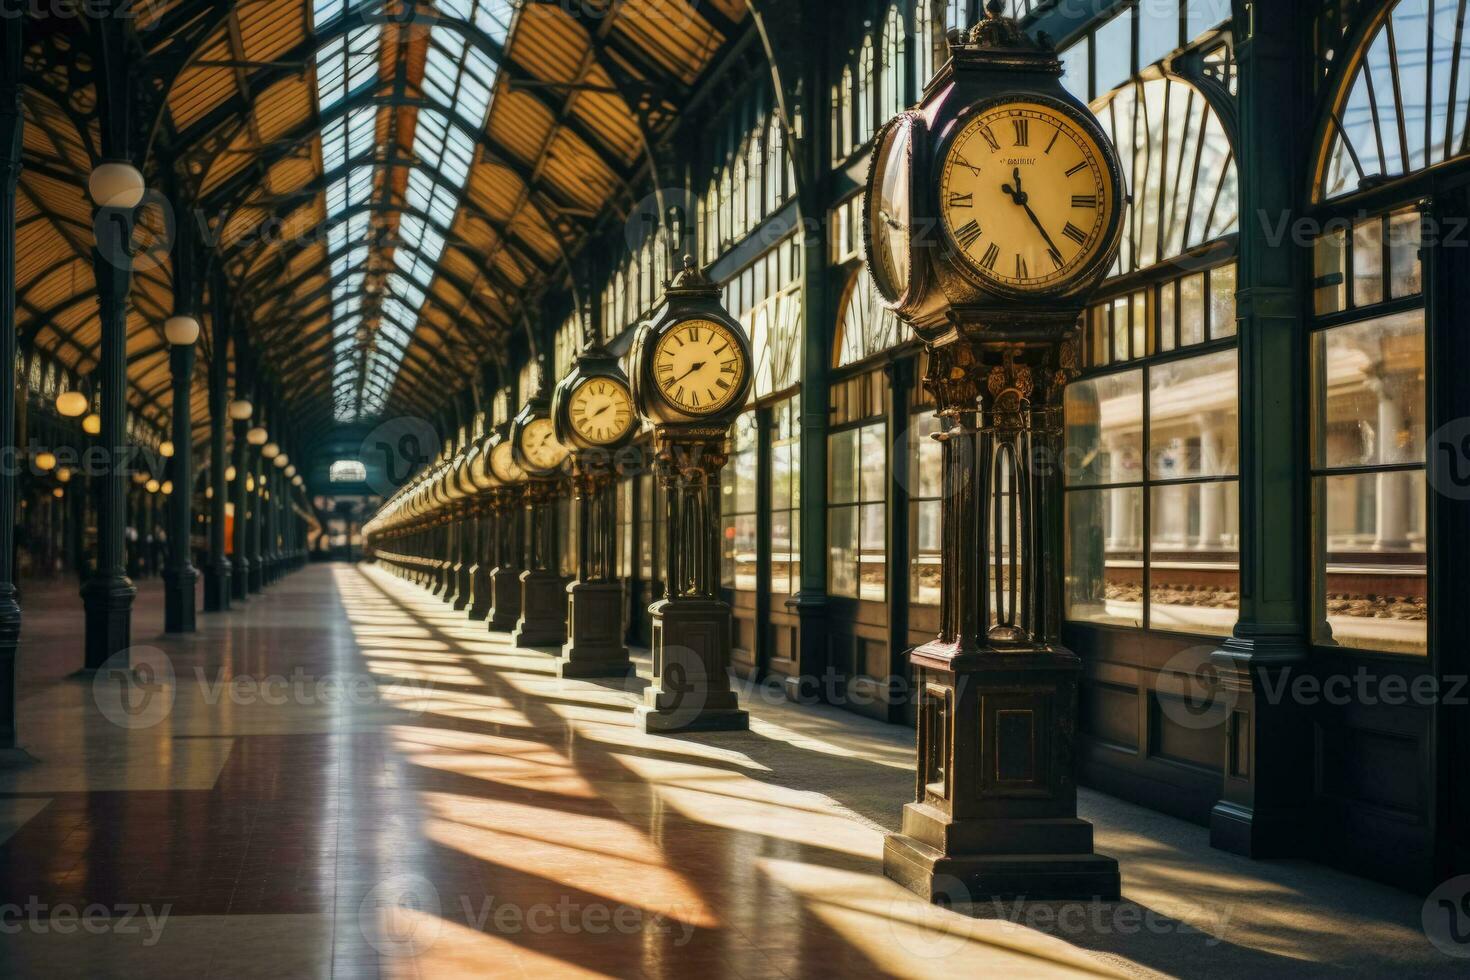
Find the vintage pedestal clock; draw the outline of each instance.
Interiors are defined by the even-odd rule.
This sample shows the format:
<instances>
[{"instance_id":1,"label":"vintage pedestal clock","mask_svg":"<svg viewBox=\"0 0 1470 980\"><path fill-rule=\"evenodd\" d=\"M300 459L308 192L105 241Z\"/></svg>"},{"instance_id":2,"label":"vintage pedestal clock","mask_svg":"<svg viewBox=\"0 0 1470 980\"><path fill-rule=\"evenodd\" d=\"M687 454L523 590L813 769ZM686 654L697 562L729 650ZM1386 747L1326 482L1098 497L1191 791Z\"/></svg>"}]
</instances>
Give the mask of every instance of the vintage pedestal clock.
<instances>
[{"instance_id":1,"label":"vintage pedestal clock","mask_svg":"<svg viewBox=\"0 0 1470 980\"><path fill-rule=\"evenodd\" d=\"M751 353L741 325L724 311L718 290L686 256L684 268L667 288L664 305L637 331L632 354L632 394L639 413L654 424L655 469L666 500L664 571L666 597L650 606L655 682L645 693L648 702L637 711L645 731L732 730L748 728L748 717L730 686L728 667L732 638L731 610L719 597L720 471L727 459L726 440L730 424L745 405L752 382Z\"/></svg>"},{"instance_id":2,"label":"vintage pedestal clock","mask_svg":"<svg viewBox=\"0 0 1470 980\"><path fill-rule=\"evenodd\" d=\"M515 461L524 470L525 566L521 574L521 616L511 636L517 646L560 646L566 638L566 597L559 565L556 501L564 474L561 470L569 451L556 438L548 399L540 393L529 399L511 423L510 439Z\"/></svg>"},{"instance_id":3,"label":"vintage pedestal clock","mask_svg":"<svg viewBox=\"0 0 1470 980\"><path fill-rule=\"evenodd\" d=\"M488 629L499 632L509 632L515 629L521 614L521 573L522 558L521 533L524 485L527 476L515 460L512 444L506 431L494 432L486 441L483 451L488 456L488 470L495 484L489 495L489 508L493 522L490 555L486 556L492 568L488 574L491 607L487 622Z\"/></svg>"},{"instance_id":4,"label":"vintage pedestal clock","mask_svg":"<svg viewBox=\"0 0 1470 980\"><path fill-rule=\"evenodd\" d=\"M624 640L624 591L616 570L616 452L633 438L639 424L628 379L615 358L601 345L592 345L581 354L571 372L558 385L552 397L552 415L557 441L572 448L571 475L579 528L576 580L567 586L567 639L558 668L562 677L623 676L633 669Z\"/></svg>"},{"instance_id":5,"label":"vintage pedestal clock","mask_svg":"<svg viewBox=\"0 0 1470 980\"><path fill-rule=\"evenodd\" d=\"M1091 824L1077 818L1073 749L1081 662L1060 644L1063 542L1059 461L1064 387L1077 372L1077 324L1080 312L1116 255L1126 197L1115 150L1088 110L1061 86L1061 63L1046 44L1033 41L993 2L979 25L950 35L951 58L931 82L920 105L884 126L865 196L864 230L869 266L884 298L925 342L930 355L926 384L947 424L940 436L943 447L941 630L937 638L909 652L919 704L916 800L904 807L901 831L885 842L885 872L933 901L982 901L998 895L1117 898L1120 884L1116 861L1094 853Z\"/></svg>"}]
</instances>

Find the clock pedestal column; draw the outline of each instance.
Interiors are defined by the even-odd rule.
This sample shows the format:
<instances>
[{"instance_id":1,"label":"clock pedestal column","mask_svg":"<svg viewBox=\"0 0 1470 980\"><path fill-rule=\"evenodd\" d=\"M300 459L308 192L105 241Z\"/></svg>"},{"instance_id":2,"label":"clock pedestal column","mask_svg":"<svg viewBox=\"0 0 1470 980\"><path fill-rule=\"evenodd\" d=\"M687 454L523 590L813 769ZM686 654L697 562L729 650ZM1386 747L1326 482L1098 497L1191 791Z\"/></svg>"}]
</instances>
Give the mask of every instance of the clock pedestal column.
<instances>
[{"instance_id":1,"label":"clock pedestal column","mask_svg":"<svg viewBox=\"0 0 1470 980\"><path fill-rule=\"evenodd\" d=\"M750 722L730 685L729 666L732 637L731 609L717 597L719 552L720 500L719 473L726 461L725 426L662 426L655 435L656 473L665 494L665 568L666 598L651 605L654 684L645 691L646 704L635 710L639 725L645 732L747 730Z\"/></svg>"},{"instance_id":2,"label":"clock pedestal column","mask_svg":"<svg viewBox=\"0 0 1470 980\"><path fill-rule=\"evenodd\" d=\"M475 504L471 501L466 501L459 506L458 527L458 560L456 566L456 581L453 608L461 611L467 609L472 599L471 591L476 564L475 542L477 535L477 518L475 514Z\"/></svg>"},{"instance_id":3,"label":"clock pedestal column","mask_svg":"<svg viewBox=\"0 0 1470 980\"><path fill-rule=\"evenodd\" d=\"M1004 897L1118 899L1120 883L1117 861L1094 853L1092 825L1076 816L1074 749L1080 660L1059 641L1063 586L1060 473L1047 462L1060 458L1062 390L1076 369L1075 339L1024 346L962 338L931 350L927 385L950 426L943 434L941 635L910 652L918 703L918 762L915 800L904 807L901 832L886 837L884 873L932 901L954 904Z\"/></svg>"},{"instance_id":4,"label":"clock pedestal column","mask_svg":"<svg viewBox=\"0 0 1470 980\"><path fill-rule=\"evenodd\" d=\"M572 479L578 516L578 579L566 587L568 636L558 667L559 676L573 678L626 676L634 670L624 640L624 596L622 584L616 579L616 479L607 454L579 453L574 457Z\"/></svg>"},{"instance_id":5,"label":"clock pedestal column","mask_svg":"<svg viewBox=\"0 0 1470 980\"><path fill-rule=\"evenodd\" d=\"M563 580L558 570L555 499L557 494L557 480L531 479L525 485L525 513L528 521L526 539L526 569L520 574L521 596L520 617L512 634L515 645L520 647L559 646L566 640L566 595Z\"/></svg>"},{"instance_id":6,"label":"clock pedestal column","mask_svg":"<svg viewBox=\"0 0 1470 980\"><path fill-rule=\"evenodd\" d=\"M490 585L491 607L488 620L488 629L499 632L510 632L516 627L521 611L520 559L521 551L520 534L521 530L519 488L507 488L494 491L495 528L494 533L495 563L488 576Z\"/></svg>"},{"instance_id":7,"label":"clock pedestal column","mask_svg":"<svg viewBox=\"0 0 1470 980\"><path fill-rule=\"evenodd\" d=\"M480 498L472 505L475 513L473 538L474 562L471 568L471 598L467 613L469 620L484 621L489 616L492 604L490 573L494 563L494 556L490 547L492 536L491 526L492 518L488 500Z\"/></svg>"}]
</instances>

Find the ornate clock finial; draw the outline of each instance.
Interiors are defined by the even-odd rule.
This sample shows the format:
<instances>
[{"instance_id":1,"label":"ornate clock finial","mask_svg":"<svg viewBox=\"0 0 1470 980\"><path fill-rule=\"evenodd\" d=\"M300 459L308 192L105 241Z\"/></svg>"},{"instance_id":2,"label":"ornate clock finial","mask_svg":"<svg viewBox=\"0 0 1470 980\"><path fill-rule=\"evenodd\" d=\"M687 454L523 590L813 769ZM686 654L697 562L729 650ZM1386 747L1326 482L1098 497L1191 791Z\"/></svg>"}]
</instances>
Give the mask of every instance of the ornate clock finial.
<instances>
[{"instance_id":1,"label":"ornate clock finial","mask_svg":"<svg viewBox=\"0 0 1470 980\"><path fill-rule=\"evenodd\" d=\"M1023 30L1016 19L1005 14L1005 4L1000 0L991 0L986 6L984 17L966 32L961 31L957 40L959 46L975 49L1005 49L1038 52L1051 52L1050 40L1044 35L1034 39Z\"/></svg>"},{"instance_id":2,"label":"ornate clock finial","mask_svg":"<svg viewBox=\"0 0 1470 980\"><path fill-rule=\"evenodd\" d=\"M693 255L685 254L683 262L683 267L666 287L667 291L688 295L718 295L719 287L709 279L699 267Z\"/></svg>"}]
</instances>

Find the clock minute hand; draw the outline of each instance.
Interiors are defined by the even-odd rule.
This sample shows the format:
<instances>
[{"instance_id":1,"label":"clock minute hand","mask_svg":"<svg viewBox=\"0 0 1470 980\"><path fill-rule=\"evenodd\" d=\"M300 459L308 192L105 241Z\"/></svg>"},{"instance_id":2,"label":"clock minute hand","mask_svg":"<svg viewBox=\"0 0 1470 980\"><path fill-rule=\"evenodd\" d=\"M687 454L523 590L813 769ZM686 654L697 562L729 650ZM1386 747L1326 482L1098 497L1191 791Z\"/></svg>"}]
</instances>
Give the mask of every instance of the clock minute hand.
<instances>
[{"instance_id":1,"label":"clock minute hand","mask_svg":"<svg viewBox=\"0 0 1470 980\"><path fill-rule=\"evenodd\" d=\"M1028 201L1022 200L1018 202L1023 208L1030 219L1042 236L1051 252L1056 256L1060 256L1060 251L1034 212L1030 207Z\"/></svg>"},{"instance_id":2,"label":"clock minute hand","mask_svg":"<svg viewBox=\"0 0 1470 980\"><path fill-rule=\"evenodd\" d=\"M705 366L705 362L700 361L695 363L682 375L674 381L674 384L678 384L691 375Z\"/></svg>"}]
</instances>

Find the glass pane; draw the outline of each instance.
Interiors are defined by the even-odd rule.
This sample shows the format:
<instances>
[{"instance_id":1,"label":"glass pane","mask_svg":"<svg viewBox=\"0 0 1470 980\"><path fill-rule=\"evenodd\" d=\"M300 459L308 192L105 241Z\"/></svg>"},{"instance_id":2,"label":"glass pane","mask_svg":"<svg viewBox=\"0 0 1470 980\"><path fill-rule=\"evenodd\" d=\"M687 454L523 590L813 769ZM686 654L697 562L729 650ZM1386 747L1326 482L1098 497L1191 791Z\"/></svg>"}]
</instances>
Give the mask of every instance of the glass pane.
<instances>
[{"instance_id":1,"label":"glass pane","mask_svg":"<svg viewBox=\"0 0 1470 980\"><path fill-rule=\"evenodd\" d=\"M781 509L790 508L793 485L793 463L794 447L787 445L775 445L772 449L771 457L772 473L772 508Z\"/></svg>"},{"instance_id":2,"label":"glass pane","mask_svg":"<svg viewBox=\"0 0 1470 980\"><path fill-rule=\"evenodd\" d=\"M1147 294L1144 290L1133 294L1131 298L1131 330L1132 338L1131 349L1134 357L1140 357L1152 352L1148 337Z\"/></svg>"},{"instance_id":3,"label":"glass pane","mask_svg":"<svg viewBox=\"0 0 1470 980\"><path fill-rule=\"evenodd\" d=\"M1236 266L1231 264L1210 270L1209 276L1210 298L1210 322L1212 339L1216 339L1234 336L1236 332Z\"/></svg>"},{"instance_id":4,"label":"glass pane","mask_svg":"<svg viewBox=\"0 0 1470 980\"><path fill-rule=\"evenodd\" d=\"M1149 623L1152 628L1228 635L1238 617L1239 595L1238 536L1239 492L1234 480L1154 487L1151 493L1150 575Z\"/></svg>"},{"instance_id":5,"label":"glass pane","mask_svg":"<svg viewBox=\"0 0 1470 980\"><path fill-rule=\"evenodd\" d=\"M1076 486L1139 481L1142 477L1142 373L1137 370L1073 383L1065 389L1065 415L1066 423L1064 473L1067 484Z\"/></svg>"},{"instance_id":6,"label":"glass pane","mask_svg":"<svg viewBox=\"0 0 1470 980\"><path fill-rule=\"evenodd\" d=\"M1075 491L1066 494L1066 616L1069 620L1115 624L1134 627L1143 627L1142 488Z\"/></svg>"},{"instance_id":7,"label":"glass pane","mask_svg":"<svg viewBox=\"0 0 1470 980\"><path fill-rule=\"evenodd\" d=\"M1106 92L1123 82L1132 74L1132 28L1133 10L1127 10L1096 31L1094 36L1097 92Z\"/></svg>"},{"instance_id":8,"label":"glass pane","mask_svg":"<svg viewBox=\"0 0 1470 980\"><path fill-rule=\"evenodd\" d=\"M1357 307L1382 302L1384 298L1383 280L1382 221L1377 218L1355 225L1353 232L1353 302Z\"/></svg>"},{"instance_id":9,"label":"glass pane","mask_svg":"<svg viewBox=\"0 0 1470 980\"><path fill-rule=\"evenodd\" d=\"M1106 305L1099 305L1089 309L1087 316L1092 339L1092 363L1097 366L1109 364L1109 341L1107 309Z\"/></svg>"},{"instance_id":10,"label":"glass pane","mask_svg":"<svg viewBox=\"0 0 1470 980\"><path fill-rule=\"evenodd\" d=\"M1326 314L1340 311L1346 307L1346 232L1339 229L1320 236L1314 243L1314 301L1316 314Z\"/></svg>"},{"instance_id":11,"label":"glass pane","mask_svg":"<svg viewBox=\"0 0 1470 980\"><path fill-rule=\"evenodd\" d=\"M1063 50L1060 55L1064 66L1063 85L1083 103L1090 101L1089 82L1089 59L1087 38L1084 36L1080 41Z\"/></svg>"},{"instance_id":12,"label":"glass pane","mask_svg":"<svg viewBox=\"0 0 1470 980\"><path fill-rule=\"evenodd\" d=\"M1176 310L1177 282L1169 282L1160 287L1159 300L1159 349L1165 352L1173 350L1176 345Z\"/></svg>"},{"instance_id":13,"label":"glass pane","mask_svg":"<svg viewBox=\"0 0 1470 980\"><path fill-rule=\"evenodd\" d=\"M942 429L940 419L932 413L912 414L910 421L910 432L911 448L908 489L910 497L925 498L936 498L942 494L942 445L932 437Z\"/></svg>"},{"instance_id":14,"label":"glass pane","mask_svg":"<svg viewBox=\"0 0 1470 980\"><path fill-rule=\"evenodd\" d=\"M1233 475L1237 470L1238 434L1238 401L1237 354L1232 350L1155 366L1149 369L1149 476L1157 480L1204 476Z\"/></svg>"},{"instance_id":15,"label":"glass pane","mask_svg":"<svg viewBox=\"0 0 1470 980\"><path fill-rule=\"evenodd\" d=\"M858 484L857 476L858 458L858 430L848 430L829 435L829 501L834 504L849 503L857 500Z\"/></svg>"},{"instance_id":16,"label":"glass pane","mask_svg":"<svg viewBox=\"0 0 1470 980\"><path fill-rule=\"evenodd\" d=\"M1152 0L1139 6L1139 68L1152 64L1178 47L1180 24L1178 12L1178 0Z\"/></svg>"},{"instance_id":17,"label":"glass pane","mask_svg":"<svg viewBox=\"0 0 1470 980\"><path fill-rule=\"evenodd\" d=\"M1419 254L1421 224L1420 215L1416 210L1390 216L1389 225L1390 293L1395 299L1422 293L1422 268Z\"/></svg>"},{"instance_id":18,"label":"glass pane","mask_svg":"<svg viewBox=\"0 0 1470 980\"><path fill-rule=\"evenodd\" d=\"M913 503L910 521L910 601L917 604L934 605L939 603L941 568L941 533L940 500L923 500Z\"/></svg>"},{"instance_id":19,"label":"glass pane","mask_svg":"<svg viewBox=\"0 0 1470 980\"><path fill-rule=\"evenodd\" d=\"M862 599L873 601L884 601L886 597L886 518L884 504L866 504L861 507L861 525L859 563L859 594Z\"/></svg>"},{"instance_id":20,"label":"glass pane","mask_svg":"<svg viewBox=\"0 0 1470 980\"><path fill-rule=\"evenodd\" d=\"M1424 459L1425 367L1423 312L1416 310L1317 332L1313 337L1314 416L1313 421L1314 464L1319 468L1417 462Z\"/></svg>"},{"instance_id":21,"label":"glass pane","mask_svg":"<svg viewBox=\"0 0 1470 980\"><path fill-rule=\"evenodd\" d=\"M828 570L828 590L832 595L857 597L857 553L858 511L856 507L830 507L828 518L829 555Z\"/></svg>"},{"instance_id":22,"label":"glass pane","mask_svg":"<svg viewBox=\"0 0 1470 980\"><path fill-rule=\"evenodd\" d=\"M772 513L771 589L773 595L784 595L795 591L795 582L791 574L791 569L794 545L797 540L793 526L793 513L789 511L780 511Z\"/></svg>"},{"instance_id":23,"label":"glass pane","mask_svg":"<svg viewBox=\"0 0 1470 980\"><path fill-rule=\"evenodd\" d=\"M1122 362L1130 359L1129 343L1130 339L1129 314L1129 302L1127 297L1121 297L1112 301L1111 305L1111 318L1113 342L1113 362Z\"/></svg>"},{"instance_id":24,"label":"glass pane","mask_svg":"<svg viewBox=\"0 0 1470 980\"><path fill-rule=\"evenodd\" d=\"M732 570L732 581L728 583L741 590L755 590L757 586L757 530L755 515L742 515L732 519L732 528L726 539L727 554Z\"/></svg>"},{"instance_id":25,"label":"glass pane","mask_svg":"<svg viewBox=\"0 0 1470 980\"><path fill-rule=\"evenodd\" d=\"M886 424L880 423L866 426L861 429L861 463L859 472L861 500L865 502L886 500Z\"/></svg>"},{"instance_id":26,"label":"glass pane","mask_svg":"<svg viewBox=\"0 0 1470 980\"><path fill-rule=\"evenodd\" d=\"M1201 272L1187 277L1180 281L1180 347L1201 343L1205 339L1204 322L1204 277Z\"/></svg>"},{"instance_id":27,"label":"glass pane","mask_svg":"<svg viewBox=\"0 0 1470 980\"><path fill-rule=\"evenodd\" d=\"M1427 634L1427 587L1425 545L1426 480L1422 469L1318 478L1314 480L1317 554L1316 620L1314 638L1321 643L1392 652L1425 653Z\"/></svg>"}]
</instances>

